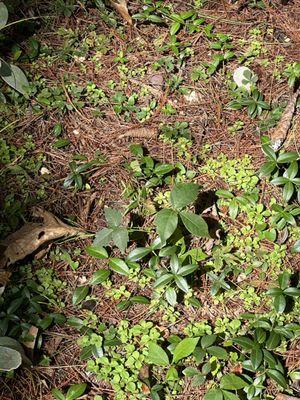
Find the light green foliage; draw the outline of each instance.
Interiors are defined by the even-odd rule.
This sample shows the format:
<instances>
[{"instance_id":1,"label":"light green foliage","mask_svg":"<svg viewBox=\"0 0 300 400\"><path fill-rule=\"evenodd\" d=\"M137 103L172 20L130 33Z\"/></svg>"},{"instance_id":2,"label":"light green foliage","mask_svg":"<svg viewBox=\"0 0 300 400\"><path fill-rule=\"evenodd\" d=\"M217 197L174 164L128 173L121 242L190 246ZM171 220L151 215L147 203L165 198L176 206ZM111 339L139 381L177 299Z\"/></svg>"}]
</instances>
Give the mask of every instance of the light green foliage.
<instances>
[{"instance_id":1,"label":"light green foliage","mask_svg":"<svg viewBox=\"0 0 300 400\"><path fill-rule=\"evenodd\" d=\"M87 366L87 370L96 374L99 379L109 382L116 392L116 398L121 400L126 398L126 393L135 394L141 393L141 389L142 383L139 378L139 373L148 355L150 343L155 343L160 337L159 331L155 328L151 322L142 321L137 325L130 327L127 321L121 321L117 329L111 331L112 337L118 338L119 344L117 347L110 347L106 348L105 356L99 356L93 360L88 360ZM92 339L86 339L79 344L84 348L90 345ZM98 338L97 343L101 344Z\"/></svg>"},{"instance_id":2,"label":"light green foliage","mask_svg":"<svg viewBox=\"0 0 300 400\"><path fill-rule=\"evenodd\" d=\"M44 296L48 299L49 303L60 308L64 308L64 304L60 298L60 295L66 287L66 283L57 278L53 268L41 268L37 270L36 269L35 274L39 283L37 290Z\"/></svg>"},{"instance_id":3,"label":"light green foliage","mask_svg":"<svg viewBox=\"0 0 300 400\"><path fill-rule=\"evenodd\" d=\"M234 159L229 159L226 155L221 153L216 159L211 158L206 160L205 164L199 169L201 173L205 173L214 178L219 177L223 179L230 189L242 189L245 191L250 191L255 188L259 180L252 165L251 158L250 156L246 155L241 159L238 158Z\"/></svg>"}]
</instances>

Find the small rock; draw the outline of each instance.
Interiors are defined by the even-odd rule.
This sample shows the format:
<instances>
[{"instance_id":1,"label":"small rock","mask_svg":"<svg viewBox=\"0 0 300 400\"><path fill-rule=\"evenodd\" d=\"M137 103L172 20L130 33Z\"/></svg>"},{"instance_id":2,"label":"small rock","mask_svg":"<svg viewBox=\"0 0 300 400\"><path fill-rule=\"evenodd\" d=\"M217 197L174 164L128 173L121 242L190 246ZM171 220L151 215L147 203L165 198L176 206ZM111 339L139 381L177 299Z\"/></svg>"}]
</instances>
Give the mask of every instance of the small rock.
<instances>
[{"instance_id":1,"label":"small rock","mask_svg":"<svg viewBox=\"0 0 300 400\"><path fill-rule=\"evenodd\" d=\"M78 129L74 129L73 132L74 135L79 135L80 133Z\"/></svg>"},{"instance_id":2,"label":"small rock","mask_svg":"<svg viewBox=\"0 0 300 400\"><path fill-rule=\"evenodd\" d=\"M40 172L41 175L49 175L50 174L50 170L49 172L48 168L45 167L41 167Z\"/></svg>"},{"instance_id":3,"label":"small rock","mask_svg":"<svg viewBox=\"0 0 300 400\"><path fill-rule=\"evenodd\" d=\"M157 87L158 88L162 88L164 83L164 79L162 75L160 74L156 74L149 77L149 83L153 86Z\"/></svg>"},{"instance_id":4,"label":"small rock","mask_svg":"<svg viewBox=\"0 0 300 400\"><path fill-rule=\"evenodd\" d=\"M188 102L193 104L194 103L198 103L200 99L200 97L199 93L194 90L188 93L189 94L184 95L184 99Z\"/></svg>"},{"instance_id":5,"label":"small rock","mask_svg":"<svg viewBox=\"0 0 300 400\"><path fill-rule=\"evenodd\" d=\"M249 93L251 89L251 83L249 82L245 84L243 82L246 78L244 74L245 72L249 72L252 76L253 74L253 72L248 68L243 66L236 69L233 74L233 79L235 83L236 83L238 87L244 87Z\"/></svg>"}]
</instances>

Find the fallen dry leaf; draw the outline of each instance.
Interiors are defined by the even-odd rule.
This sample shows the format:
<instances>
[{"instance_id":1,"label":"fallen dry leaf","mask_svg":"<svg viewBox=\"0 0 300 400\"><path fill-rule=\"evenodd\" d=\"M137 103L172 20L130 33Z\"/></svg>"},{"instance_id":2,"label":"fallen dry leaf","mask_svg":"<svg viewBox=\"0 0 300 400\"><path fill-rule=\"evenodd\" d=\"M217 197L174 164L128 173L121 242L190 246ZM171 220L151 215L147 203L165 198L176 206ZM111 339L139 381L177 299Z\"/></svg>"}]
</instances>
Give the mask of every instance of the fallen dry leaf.
<instances>
[{"instance_id":1,"label":"fallen dry leaf","mask_svg":"<svg viewBox=\"0 0 300 400\"><path fill-rule=\"evenodd\" d=\"M300 93L300 86L292 96L286 108L283 113L278 125L270 134L271 143L274 150L277 151L283 144L287 136L288 132L290 128L297 102L298 97ZM297 142L297 137L296 140Z\"/></svg>"},{"instance_id":2,"label":"fallen dry leaf","mask_svg":"<svg viewBox=\"0 0 300 400\"><path fill-rule=\"evenodd\" d=\"M129 25L132 25L132 19L128 11L127 4L126 0L119 0L115 1L110 1L111 4L114 9L115 7L115 9Z\"/></svg>"},{"instance_id":3,"label":"fallen dry leaf","mask_svg":"<svg viewBox=\"0 0 300 400\"><path fill-rule=\"evenodd\" d=\"M283 394L279 394L276 396L276 400L299 400L299 398L297 397L287 395Z\"/></svg>"},{"instance_id":4,"label":"fallen dry leaf","mask_svg":"<svg viewBox=\"0 0 300 400\"><path fill-rule=\"evenodd\" d=\"M157 128L141 127L139 128L129 129L128 131L123 134L119 135L119 139L126 137L141 138L156 138L157 136Z\"/></svg>"},{"instance_id":5,"label":"fallen dry leaf","mask_svg":"<svg viewBox=\"0 0 300 400\"><path fill-rule=\"evenodd\" d=\"M33 222L27 223L17 231L11 234L5 239L4 244L6 248L4 252L3 263L8 266L13 264L31 254L34 253L44 245L49 245L50 242L56 239L68 236L74 236L83 231L79 229L72 227L64 223L51 213L41 209L42 208L36 208L32 211L34 216L41 219L43 222Z\"/></svg>"}]
</instances>

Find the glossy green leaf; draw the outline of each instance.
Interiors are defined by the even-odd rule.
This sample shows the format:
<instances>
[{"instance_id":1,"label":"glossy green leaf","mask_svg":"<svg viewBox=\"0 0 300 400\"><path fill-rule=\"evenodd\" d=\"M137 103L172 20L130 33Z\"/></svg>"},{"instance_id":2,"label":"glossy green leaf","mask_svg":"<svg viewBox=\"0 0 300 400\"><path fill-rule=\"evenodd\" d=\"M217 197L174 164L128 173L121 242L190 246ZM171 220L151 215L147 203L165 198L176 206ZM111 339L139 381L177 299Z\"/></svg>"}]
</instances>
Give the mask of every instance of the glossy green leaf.
<instances>
[{"instance_id":1,"label":"glossy green leaf","mask_svg":"<svg viewBox=\"0 0 300 400\"><path fill-rule=\"evenodd\" d=\"M148 351L149 349L148 356L148 362L155 365L162 366L168 366L169 364L169 359L167 354L160 346L153 342L150 342L149 344Z\"/></svg>"},{"instance_id":2,"label":"glossy green leaf","mask_svg":"<svg viewBox=\"0 0 300 400\"><path fill-rule=\"evenodd\" d=\"M179 289L180 289L186 293L189 291L189 286L186 280L186 279L181 276L177 275L175 275L174 280Z\"/></svg>"},{"instance_id":3,"label":"glossy green leaf","mask_svg":"<svg viewBox=\"0 0 300 400\"><path fill-rule=\"evenodd\" d=\"M111 258L110 262L109 260L109 265L112 270L122 275L128 276L129 274L129 269L127 265L122 259L116 258Z\"/></svg>"},{"instance_id":4,"label":"glossy green leaf","mask_svg":"<svg viewBox=\"0 0 300 400\"><path fill-rule=\"evenodd\" d=\"M244 336L240 336L242 337L237 337L233 339L233 342L239 345L244 349L249 350L253 348L254 344L253 340Z\"/></svg>"},{"instance_id":5,"label":"glossy green leaf","mask_svg":"<svg viewBox=\"0 0 300 400\"><path fill-rule=\"evenodd\" d=\"M110 271L106 269L101 269L97 271L93 274L93 275L90 281L90 284L93 285L101 284L103 282L107 280L110 274Z\"/></svg>"},{"instance_id":6,"label":"glossy green leaf","mask_svg":"<svg viewBox=\"0 0 300 400\"><path fill-rule=\"evenodd\" d=\"M128 254L127 259L129 261L138 261L143 258L150 253L151 253L152 249L151 247L140 247L133 250Z\"/></svg>"},{"instance_id":7,"label":"glossy green leaf","mask_svg":"<svg viewBox=\"0 0 300 400\"><path fill-rule=\"evenodd\" d=\"M210 237L208 229L208 226L204 219L199 215L189 212L185 211L181 211L180 213L180 217L184 225L189 232L194 235L200 237Z\"/></svg>"},{"instance_id":8,"label":"glossy green leaf","mask_svg":"<svg viewBox=\"0 0 300 400\"><path fill-rule=\"evenodd\" d=\"M130 300L132 303L141 304L149 304L150 302L150 300L144 296L137 295L139 296L132 296L130 299Z\"/></svg>"},{"instance_id":9,"label":"glossy green leaf","mask_svg":"<svg viewBox=\"0 0 300 400\"><path fill-rule=\"evenodd\" d=\"M261 349L257 347L254 347L251 352L250 358L252 365L256 371L261 364L263 359L263 354Z\"/></svg>"},{"instance_id":10,"label":"glossy green leaf","mask_svg":"<svg viewBox=\"0 0 300 400\"><path fill-rule=\"evenodd\" d=\"M279 384L282 388L286 388L287 384L286 380L282 373L274 369L268 369L266 372L269 377Z\"/></svg>"},{"instance_id":11,"label":"glossy green leaf","mask_svg":"<svg viewBox=\"0 0 300 400\"><path fill-rule=\"evenodd\" d=\"M297 240L294 244L292 249L292 253L300 253L300 240Z\"/></svg>"},{"instance_id":12,"label":"glossy green leaf","mask_svg":"<svg viewBox=\"0 0 300 400\"><path fill-rule=\"evenodd\" d=\"M274 307L276 311L280 313L284 312L286 305L286 300L284 295L279 295L281 294L274 296Z\"/></svg>"},{"instance_id":13,"label":"glossy green leaf","mask_svg":"<svg viewBox=\"0 0 300 400\"><path fill-rule=\"evenodd\" d=\"M23 71L18 67L14 65L6 63L4 60L1 60L0 69L0 75L5 82L14 89L22 94L26 94L28 87L29 89L29 84L27 79Z\"/></svg>"},{"instance_id":14,"label":"glossy green leaf","mask_svg":"<svg viewBox=\"0 0 300 400\"><path fill-rule=\"evenodd\" d=\"M173 356L173 362L176 363L180 360L187 357L192 354L199 340L199 338L185 338L177 345L174 351Z\"/></svg>"},{"instance_id":15,"label":"glossy green leaf","mask_svg":"<svg viewBox=\"0 0 300 400\"><path fill-rule=\"evenodd\" d=\"M103 259L108 258L108 254L105 248L100 246L88 246L86 249L87 254L94 257L98 259Z\"/></svg>"},{"instance_id":16,"label":"glossy green leaf","mask_svg":"<svg viewBox=\"0 0 300 400\"><path fill-rule=\"evenodd\" d=\"M80 286L78 287L77 287L73 294L72 300L72 304L74 305L78 305L80 303L85 299L88 294L89 291L89 287L87 286Z\"/></svg>"},{"instance_id":17,"label":"glossy green leaf","mask_svg":"<svg viewBox=\"0 0 300 400\"><path fill-rule=\"evenodd\" d=\"M166 290L165 295L166 299L168 303L172 306L175 306L177 303L177 295L175 289L171 287L170 287Z\"/></svg>"},{"instance_id":18,"label":"glossy green leaf","mask_svg":"<svg viewBox=\"0 0 300 400\"><path fill-rule=\"evenodd\" d=\"M86 383L81 383L83 384L77 384L71 385L67 392L66 396L66 400L74 400L83 395L86 389L87 385Z\"/></svg>"},{"instance_id":19,"label":"glossy green leaf","mask_svg":"<svg viewBox=\"0 0 300 400\"><path fill-rule=\"evenodd\" d=\"M4 28L6 26L8 19L8 11L6 5L2 2L0 2L0 30Z\"/></svg>"},{"instance_id":20,"label":"glossy green leaf","mask_svg":"<svg viewBox=\"0 0 300 400\"><path fill-rule=\"evenodd\" d=\"M174 232L177 227L178 223L178 216L176 212L170 209L163 209L156 214L155 220L155 224L157 228L157 231L160 237L163 241L166 241Z\"/></svg>"},{"instance_id":21,"label":"glossy green leaf","mask_svg":"<svg viewBox=\"0 0 300 400\"><path fill-rule=\"evenodd\" d=\"M66 399L62 392L56 388L55 388L53 389L52 389L51 393L54 397L57 400L66 400Z\"/></svg>"},{"instance_id":22,"label":"glossy green leaf","mask_svg":"<svg viewBox=\"0 0 300 400\"><path fill-rule=\"evenodd\" d=\"M176 22L172 23L172 24L170 28L170 35L174 35L180 30L181 24L179 22Z\"/></svg>"}]
</instances>

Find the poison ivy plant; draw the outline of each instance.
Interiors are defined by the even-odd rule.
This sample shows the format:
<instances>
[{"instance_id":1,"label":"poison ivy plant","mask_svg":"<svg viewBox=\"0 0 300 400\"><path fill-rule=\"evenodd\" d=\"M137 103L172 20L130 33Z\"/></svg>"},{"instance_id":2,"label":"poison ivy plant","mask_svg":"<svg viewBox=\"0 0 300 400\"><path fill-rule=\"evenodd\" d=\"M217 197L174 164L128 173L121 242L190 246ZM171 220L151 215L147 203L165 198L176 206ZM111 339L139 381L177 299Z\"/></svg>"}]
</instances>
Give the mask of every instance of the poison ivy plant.
<instances>
[{"instance_id":1,"label":"poison ivy plant","mask_svg":"<svg viewBox=\"0 0 300 400\"><path fill-rule=\"evenodd\" d=\"M104 247L109 245L111 241L113 242L116 247L118 247L121 253L125 253L127 246L129 240L128 229L122 225L122 213L118 210L106 207L104 211L107 224L108 227L101 230L96 233L94 241L92 246L99 246Z\"/></svg>"},{"instance_id":2,"label":"poison ivy plant","mask_svg":"<svg viewBox=\"0 0 300 400\"><path fill-rule=\"evenodd\" d=\"M170 238L177 228L179 220L180 220L186 229L193 235L200 237L209 237L209 233L207 224L201 216L184 209L196 201L200 189L199 185L192 183L177 183L171 191L170 200L172 208L160 210L156 215L155 222L159 236L164 241Z\"/></svg>"}]
</instances>

